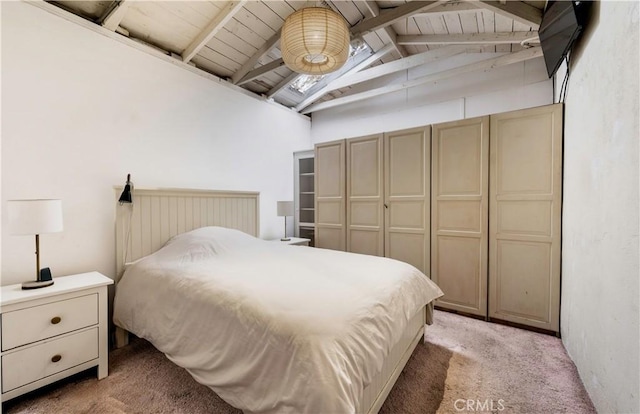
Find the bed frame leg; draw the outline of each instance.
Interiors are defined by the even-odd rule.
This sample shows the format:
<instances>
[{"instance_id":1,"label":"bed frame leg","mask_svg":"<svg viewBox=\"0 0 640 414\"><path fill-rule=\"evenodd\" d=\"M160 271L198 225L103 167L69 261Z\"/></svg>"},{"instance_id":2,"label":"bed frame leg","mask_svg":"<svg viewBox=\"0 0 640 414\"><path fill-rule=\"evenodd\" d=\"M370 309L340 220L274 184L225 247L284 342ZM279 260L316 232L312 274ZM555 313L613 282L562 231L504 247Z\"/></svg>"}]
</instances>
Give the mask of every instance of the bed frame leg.
<instances>
[{"instance_id":1,"label":"bed frame leg","mask_svg":"<svg viewBox=\"0 0 640 414\"><path fill-rule=\"evenodd\" d=\"M116 348L121 348L129 344L129 338L128 331L125 330L119 327L115 327L115 342Z\"/></svg>"}]
</instances>

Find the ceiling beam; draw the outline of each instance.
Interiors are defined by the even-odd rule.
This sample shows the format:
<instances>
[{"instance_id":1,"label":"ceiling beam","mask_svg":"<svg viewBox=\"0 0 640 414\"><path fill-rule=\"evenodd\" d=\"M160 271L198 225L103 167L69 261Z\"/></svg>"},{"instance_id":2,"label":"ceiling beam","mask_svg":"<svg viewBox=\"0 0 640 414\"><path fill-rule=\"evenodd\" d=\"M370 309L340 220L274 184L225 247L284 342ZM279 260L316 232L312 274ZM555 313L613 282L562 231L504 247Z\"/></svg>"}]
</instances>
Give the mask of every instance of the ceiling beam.
<instances>
[{"instance_id":1,"label":"ceiling beam","mask_svg":"<svg viewBox=\"0 0 640 414\"><path fill-rule=\"evenodd\" d=\"M110 10L108 14L102 21L102 25L103 27L112 31L116 31L120 23L124 17L131 3L130 1L124 0L116 1L113 3L114 7Z\"/></svg>"},{"instance_id":2,"label":"ceiling beam","mask_svg":"<svg viewBox=\"0 0 640 414\"><path fill-rule=\"evenodd\" d=\"M266 93L267 98L271 98L281 90L288 86L290 84L294 82L298 77L303 75L296 72L292 72L289 76L285 77L284 79L271 89L269 90L267 94Z\"/></svg>"},{"instance_id":3,"label":"ceiling beam","mask_svg":"<svg viewBox=\"0 0 640 414\"><path fill-rule=\"evenodd\" d=\"M236 84L248 73L252 70L260 59L267 54L279 43L280 39L280 30L278 30L271 38L267 40L265 44L264 44L250 57L248 61L243 64L241 68L234 73L231 78L232 83Z\"/></svg>"},{"instance_id":4,"label":"ceiling beam","mask_svg":"<svg viewBox=\"0 0 640 414\"><path fill-rule=\"evenodd\" d=\"M373 54L365 59L343 74L338 78L336 80L344 76L355 73L359 72L378 60L382 59L386 55L395 47L391 44L387 44L382 48L377 51Z\"/></svg>"},{"instance_id":5,"label":"ceiling beam","mask_svg":"<svg viewBox=\"0 0 640 414\"><path fill-rule=\"evenodd\" d=\"M398 36L398 43L402 45L437 45L460 44L468 45L485 44L518 44L524 42L539 42L538 31L528 31L526 32L511 32L489 33L450 34L444 35L424 35Z\"/></svg>"},{"instance_id":6,"label":"ceiling beam","mask_svg":"<svg viewBox=\"0 0 640 414\"><path fill-rule=\"evenodd\" d=\"M447 14L454 13L475 12L479 11L479 7L471 1L455 1L453 2L445 3L431 9L426 12L420 12L413 15L413 17L434 17L441 16Z\"/></svg>"},{"instance_id":7,"label":"ceiling beam","mask_svg":"<svg viewBox=\"0 0 640 414\"><path fill-rule=\"evenodd\" d=\"M335 81L351 74L356 73L369 66L376 61L380 59L391 51L394 47L392 44L388 44L377 52L353 67L337 78L320 89L308 97L296 106L296 110L299 112L323 96L329 91L337 89L332 87L332 85Z\"/></svg>"},{"instance_id":8,"label":"ceiling beam","mask_svg":"<svg viewBox=\"0 0 640 414\"><path fill-rule=\"evenodd\" d=\"M213 38L216 34L244 5L249 0L241 0L239 1L229 1L220 11L207 26L191 43L182 53L182 58L183 62L189 62L199 51L203 47Z\"/></svg>"},{"instance_id":9,"label":"ceiling beam","mask_svg":"<svg viewBox=\"0 0 640 414\"><path fill-rule=\"evenodd\" d=\"M510 1L504 2L483 0L477 1L472 2L480 7L514 20L529 26L534 30L538 30L542 19L542 10L539 9L521 1Z\"/></svg>"},{"instance_id":10,"label":"ceiling beam","mask_svg":"<svg viewBox=\"0 0 640 414\"><path fill-rule=\"evenodd\" d=\"M305 114L316 111L330 108L371 98L381 95L414 87L429 83L435 82L467 73L481 70L488 71L500 67L528 60L542 56L542 50L539 46L494 58L427 75L411 80L390 85L351 95L312 105L305 109L301 113Z\"/></svg>"},{"instance_id":11,"label":"ceiling beam","mask_svg":"<svg viewBox=\"0 0 640 414\"><path fill-rule=\"evenodd\" d=\"M284 65L285 65L283 58L279 58L255 69L246 74L246 75L235 84L239 86L245 84L258 78L267 73L277 69Z\"/></svg>"},{"instance_id":12,"label":"ceiling beam","mask_svg":"<svg viewBox=\"0 0 640 414\"><path fill-rule=\"evenodd\" d=\"M353 37L363 36L365 34L389 26L398 21L407 18L412 15L420 12L424 12L428 10L436 7L444 3L449 0L427 1L415 0L382 12L377 16L365 19L351 28L351 33Z\"/></svg>"},{"instance_id":13,"label":"ceiling beam","mask_svg":"<svg viewBox=\"0 0 640 414\"><path fill-rule=\"evenodd\" d=\"M408 54L405 48L397 43L397 36L396 30L389 26L387 26L381 29L384 33L378 34L388 38L384 40L389 41L394 47L398 54L402 57L406 57ZM373 18L380 14L380 9L376 1L370 0L365 0L364 4L367 9Z\"/></svg>"},{"instance_id":14,"label":"ceiling beam","mask_svg":"<svg viewBox=\"0 0 640 414\"><path fill-rule=\"evenodd\" d=\"M466 52L466 46L451 46L428 51L408 57L403 59L397 60L365 70L348 76L344 76L337 79L331 83L332 90L356 84L386 75L400 71L405 70L439 60L445 59L458 54Z\"/></svg>"}]
</instances>

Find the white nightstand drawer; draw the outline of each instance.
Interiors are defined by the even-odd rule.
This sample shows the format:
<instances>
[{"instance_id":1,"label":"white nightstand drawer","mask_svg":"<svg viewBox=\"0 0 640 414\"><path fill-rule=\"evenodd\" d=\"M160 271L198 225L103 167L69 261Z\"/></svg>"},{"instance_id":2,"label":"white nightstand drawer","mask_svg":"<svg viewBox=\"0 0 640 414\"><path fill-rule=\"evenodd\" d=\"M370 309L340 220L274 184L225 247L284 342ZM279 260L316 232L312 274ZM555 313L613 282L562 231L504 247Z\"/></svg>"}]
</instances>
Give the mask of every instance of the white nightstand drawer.
<instances>
[{"instance_id":1,"label":"white nightstand drawer","mask_svg":"<svg viewBox=\"0 0 640 414\"><path fill-rule=\"evenodd\" d=\"M98 327L84 331L48 341L10 353L2 355L2 392L4 393L30 383L94 359L98 359Z\"/></svg>"},{"instance_id":2,"label":"white nightstand drawer","mask_svg":"<svg viewBox=\"0 0 640 414\"><path fill-rule=\"evenodd\" d=\"M3 402L97 365L97 376L100 380L108 375L108 286L114 282L97 271L67 276L57 277L54 284L45 288L24 290L20 284L0 286L1 347L0 398Z\"/></svg>"},{"instance_id":3,"label":"white nightstand drawer","mask_svg":"<svg viewBox=\"0 0 640 414\"><path fill-rule=\"evenodd\" d=\"M92 294L18 310L2 314L2 347L3 351L40 340L59 335L93 325L98 324L98 294Z\"/></svg>"}]
</instances>

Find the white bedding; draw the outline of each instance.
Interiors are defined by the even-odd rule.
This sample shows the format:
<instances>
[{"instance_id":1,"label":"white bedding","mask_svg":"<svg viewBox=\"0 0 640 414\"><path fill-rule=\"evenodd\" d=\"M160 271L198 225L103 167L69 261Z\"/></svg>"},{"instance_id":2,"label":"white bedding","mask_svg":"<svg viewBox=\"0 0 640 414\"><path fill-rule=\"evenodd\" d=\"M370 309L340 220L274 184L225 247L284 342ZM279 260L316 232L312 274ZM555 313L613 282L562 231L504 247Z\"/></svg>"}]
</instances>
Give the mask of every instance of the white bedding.
<instances>
[{"instance_id":1,"label":"white bedding","mask_svg":"<svg viewBox=\"0 0 640 414\"><path fill-rule=\"evenodd\" d=\"M206 227L174 237L162 249L130 265L117 286L114 307L114 322L119 326L149 341L176 364L187 369L197 381L210 387L227 402L247 412L262 413L350 413L359 411L359 399L363 389L380 369L383 360L400 337L410 318L427 303L442 295L441 290L422 273L408 264L390 259L264 241L234 230L215 227Z\"/></svg>"}]
</instances>

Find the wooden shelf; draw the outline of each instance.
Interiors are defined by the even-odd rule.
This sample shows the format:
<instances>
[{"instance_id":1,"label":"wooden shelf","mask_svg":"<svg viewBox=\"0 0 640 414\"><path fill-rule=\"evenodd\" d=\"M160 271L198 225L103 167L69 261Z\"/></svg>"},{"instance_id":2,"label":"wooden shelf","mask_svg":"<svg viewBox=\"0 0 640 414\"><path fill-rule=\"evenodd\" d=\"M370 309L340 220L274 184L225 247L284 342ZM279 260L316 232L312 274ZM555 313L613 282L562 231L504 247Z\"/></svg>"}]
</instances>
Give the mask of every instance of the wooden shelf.
<instances>
[{"instance_id":1,"label":"wooden shelf","mask_svg":"<svg viewBox=\"0 0 640 414\"><path fill-rule=\"evenodd\" d=\"M297 236L310 239L309 246L314 246L315 221L315 210L314 205L315 191L314 184L315 186L314 157L313 150L309 151L294 153L294 182L295 224L294 234Z\"/></svg>"}]
</instances>

